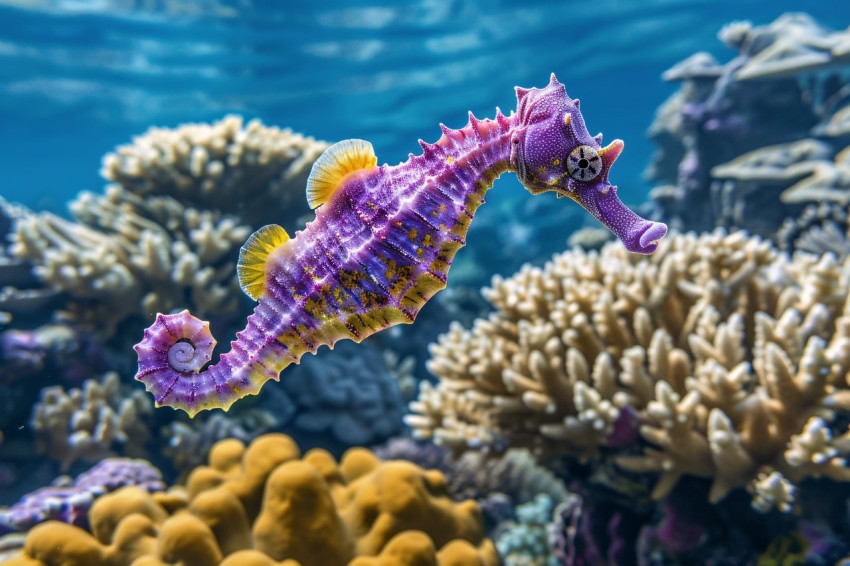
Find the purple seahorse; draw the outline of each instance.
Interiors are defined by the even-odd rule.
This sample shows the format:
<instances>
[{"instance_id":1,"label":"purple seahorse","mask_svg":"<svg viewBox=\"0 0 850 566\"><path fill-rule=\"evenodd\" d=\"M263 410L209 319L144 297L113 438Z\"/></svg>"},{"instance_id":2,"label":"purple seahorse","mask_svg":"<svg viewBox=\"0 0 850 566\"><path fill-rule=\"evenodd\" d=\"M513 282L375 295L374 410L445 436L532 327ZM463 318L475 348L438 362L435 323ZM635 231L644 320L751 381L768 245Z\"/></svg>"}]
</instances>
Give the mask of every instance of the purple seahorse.
<instances>
[{"instance_id":1,"label":"purple seahorse","mask_svg":"<svg viewBox=\"0 0 850 566\"><path fill-rule=\"evenodd\" d=\"M205 368L215 345L207 324L185 312L159 316L135 348L140 362L137 377L155 397L158 406L169 405L193 415L204 409L229 408L238 398L257 393L268 379L278 380L280 372L304 354L346 338L358 341L394 324L412 322L426 301L445 286L453 257L463 244L473 215L496 178L507 171L515 172L532 195L551 191L574 199L616 234L630 252L651 254L668 228L663 224L644 220L623 205L608 180L609 169L624 147L619 139L602 148L601 135L589 136L577 100L572 100L553 74L545 89L517 89L518 109L507 117L497 110L495 119L478 120L470 113L468 125L457 131L441 126L443 134L434 145L420 141L423 153L395 166L379 165L370 144L361 140L347 140L330 147L315 163L306 189L317 217L291 239L280 226L265 226L252 235L241 251L238 266L240 283L247 294L260 301L245 326L218 363Z\"/></svg>"}]
</instances>

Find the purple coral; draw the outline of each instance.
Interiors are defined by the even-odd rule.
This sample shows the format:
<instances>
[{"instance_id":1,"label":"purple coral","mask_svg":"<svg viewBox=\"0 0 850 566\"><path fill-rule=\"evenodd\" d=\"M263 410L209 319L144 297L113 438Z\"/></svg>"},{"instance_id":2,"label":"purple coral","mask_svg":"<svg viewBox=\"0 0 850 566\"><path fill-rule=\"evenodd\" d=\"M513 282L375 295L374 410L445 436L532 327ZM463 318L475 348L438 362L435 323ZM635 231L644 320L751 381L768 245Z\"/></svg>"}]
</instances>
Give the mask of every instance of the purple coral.
<instances>
[{"instance_id":1,"label":"purple coral","mask_svg":"<svg viewBox=\"0 0 850 566\"><path fill-rule=\"evenodd\" d=\"M137 486L152 492L165 489L160 472L146 461L120 458L109 458L102 461L70 482L68 476L62 476L54 481L53 485L39 489L27 495L8 509L0 510L0 535L6 532L25 531L37 524L49 520L57 520L84 528L88 527L88 512L94 500L104 494L126 486Z\"/></svg>"}]
</instances>

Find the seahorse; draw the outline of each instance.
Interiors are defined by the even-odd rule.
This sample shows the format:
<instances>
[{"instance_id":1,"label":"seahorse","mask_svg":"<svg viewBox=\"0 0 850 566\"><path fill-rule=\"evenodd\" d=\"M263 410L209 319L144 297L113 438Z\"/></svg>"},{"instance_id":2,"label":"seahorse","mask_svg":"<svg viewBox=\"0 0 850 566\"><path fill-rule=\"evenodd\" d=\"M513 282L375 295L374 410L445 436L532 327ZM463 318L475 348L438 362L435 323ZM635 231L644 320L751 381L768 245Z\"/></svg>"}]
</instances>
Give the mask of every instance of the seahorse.
<instances>
[{"instance_id":1,"label":"seahorse","mask_svg":"<svg viewBox=\"0 0 850 566\"><path fill-rule=\"evenodd\" d=\"M423 152L395 166L379 165L370 142L349 139L331 146L314 164L306 188L308 202L316 211L316 217L292 238L278 225L259 228L242 247L237 264L238 279L243 291L259 303L218 363L209 365L216 342L209 330L209 324L185 312L158 315L135 348L139 360L137 377L154 396L157 405L182 409L191 416L209 408L228 409L238 398L257 393L268 380L278 380L282 371L304 354L346 338L358 342L389 326L413 322L423 305L445 286L455 253L466 243L466 235L475 214L497 176L513 171L533 196L549 192L576 201L612 231L630 251L646 255L655 251L667 225L643 219L623 204L608 179L609 169L624 148L621 139L602 147L602 135L590 136L576 100L571 98L553 73L546 88L516 88L517 110L506 117L497 107L495 119L477 119L470 111L467 125L455 131L441 124L442 135L436 143L419 142Z\"/></svg>"}]
</instances>

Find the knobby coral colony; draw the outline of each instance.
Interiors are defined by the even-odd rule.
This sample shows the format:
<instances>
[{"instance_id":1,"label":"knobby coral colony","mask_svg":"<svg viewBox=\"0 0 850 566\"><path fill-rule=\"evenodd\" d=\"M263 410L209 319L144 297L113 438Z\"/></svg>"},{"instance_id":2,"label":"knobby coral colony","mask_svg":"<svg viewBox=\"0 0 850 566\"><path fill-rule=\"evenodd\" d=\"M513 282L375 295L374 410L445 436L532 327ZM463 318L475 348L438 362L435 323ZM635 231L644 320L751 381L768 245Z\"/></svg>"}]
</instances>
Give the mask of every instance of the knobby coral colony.
<instances>
[{"instance_id":1,"label":"knobby coral colony","mask_svg":"<svg viewBox=\"0 0 850 566\"><path fill-rule=\"evenodd\" d=\"M238 270L241 288L260 303L219 363L200 371L210 359L215 343L207 324L186 312L159 316L136 347L140 364L137 377L155 397L157 404L175 407L193 415L204 409L229 408L238 398L256 393L268 379L278 380L280 371L306 353L349 337L357 342L391 325L412 322L425 301L445 287L452 258L462 245L474 214L497 176L509 171L516 173L523 185L534 195L551 192L574 199L618 236L630 252L651 254L667 231L666 225L642 219L620 202L616 187L608 183L608 171L622 150L624 142L617 140L602 148L601 137L588 134L577 100L571 99L553 74L545 89L517 89L518 109L507 118L498 109L495 119L478 120L470 114L468 125L457 131L441 125L443 135L434 145L420 141L424 153L396 166L379 165L370 143L360 140L347 140L330 147L315 163L307 183L307 198L317 217L291 239L279 225L266 226L254 233L240 251Z\"/></svg>"}]
</instances>

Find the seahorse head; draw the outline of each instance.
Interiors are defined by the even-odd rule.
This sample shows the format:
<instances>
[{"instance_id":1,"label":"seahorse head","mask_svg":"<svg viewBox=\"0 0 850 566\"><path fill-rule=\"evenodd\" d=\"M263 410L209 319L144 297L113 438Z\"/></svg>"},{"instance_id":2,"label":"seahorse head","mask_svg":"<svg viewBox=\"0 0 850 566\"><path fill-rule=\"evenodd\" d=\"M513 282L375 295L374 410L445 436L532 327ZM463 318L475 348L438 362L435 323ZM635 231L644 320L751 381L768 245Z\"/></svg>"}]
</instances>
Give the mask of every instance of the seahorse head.
<instances>
[{"instance_id":1,"label":"seahorse head","mask_svg":"<svg viewBox=\"0 0 850 566\"><path fill-rule=\"evenodd\" d=\"M571 99L553 73L548 85L542 89L516 89L518 101L517 124L512 141L511 162L523 184L533 195L553 191L560 197L569 197L580 204L618 236L629 251L648 254L654 252L660 239L666 234L667 225L642 219L624 205L617 196L617 187L611 184L608 179L610 168L622 151L624 142L616 140L602 147L602 135L591 136L586 127L577 99Z\"/></svg>"}]
</instances>

